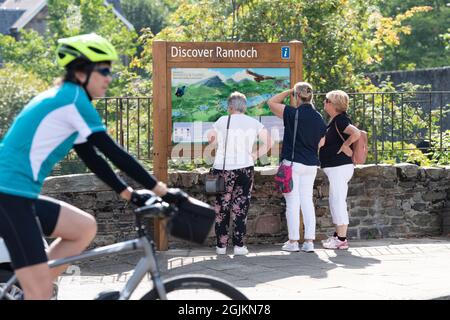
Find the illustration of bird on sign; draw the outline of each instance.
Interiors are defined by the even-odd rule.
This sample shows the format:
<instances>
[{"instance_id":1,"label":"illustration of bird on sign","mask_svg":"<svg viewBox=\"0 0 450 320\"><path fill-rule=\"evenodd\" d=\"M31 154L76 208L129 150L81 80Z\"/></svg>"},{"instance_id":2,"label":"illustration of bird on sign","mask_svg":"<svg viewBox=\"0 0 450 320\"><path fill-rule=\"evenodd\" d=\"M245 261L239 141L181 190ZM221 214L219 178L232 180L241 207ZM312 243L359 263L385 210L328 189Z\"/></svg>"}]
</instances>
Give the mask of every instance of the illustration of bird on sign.
<instances>
[{"instance_id":1,"label":"illustration of bird on sign","mask_svg":"<svg viewBox=\"0 0 450 320\"><path fill-rule=\"evenodd\" d=\"M259 82L267 80L273 80L276 78L269 76L265 76L254 72L248 69L247 68L246 73L252 76L256 82Z\"/></svg>"},{"instance_id":2,"label":"illustration of bird on sign","mask_svg":"<svg viewBox=\"0 0 450 320\"><path fill-rule=\"evenodd\" d=\"M185 94L185 92L186 86L181 86L183 87L178 87L176 91L175 95L180 98L181 97Z\"/></svg>"}]
</instances>

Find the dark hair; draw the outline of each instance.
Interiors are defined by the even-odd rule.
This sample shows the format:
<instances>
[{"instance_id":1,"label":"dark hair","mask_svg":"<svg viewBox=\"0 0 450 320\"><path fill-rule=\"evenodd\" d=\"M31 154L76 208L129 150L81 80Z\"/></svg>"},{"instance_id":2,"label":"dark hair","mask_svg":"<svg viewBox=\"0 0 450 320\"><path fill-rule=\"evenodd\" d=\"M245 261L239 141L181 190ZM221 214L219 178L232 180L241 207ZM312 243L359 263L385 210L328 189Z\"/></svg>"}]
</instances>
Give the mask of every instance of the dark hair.
<instances>
[{"instance_id":1,"label":"dark hair","mask_svg":"<svg viewBox=\"0 0 450 320\"><path fill-rule=\"evenodd\" d=\"M88 74L94 69L95 65L95 63L85 59L76 59L69 63L66 67L66 73L63 77L63 81L67 81L76 83L80 83L79 82L76 78L75 73L78 72L82 72Z\"/></svg>"},{"instance_id":2,"label":"dark hair","mask_svg":"<svg viewBox=\"0 0 450 320\"><path fill-rule=\"evenodd\" d=\"M85 59L78 58L74 60L65 67L66 72L63 76L58 78L54 81L54 85L62 85L65 81L71 82L82 85L76 78L76 72L82 72L88 75L92 72L96 65L102 63L111 64L111 61L103 61L95 63Z\"/></svg>"}]
</instances>

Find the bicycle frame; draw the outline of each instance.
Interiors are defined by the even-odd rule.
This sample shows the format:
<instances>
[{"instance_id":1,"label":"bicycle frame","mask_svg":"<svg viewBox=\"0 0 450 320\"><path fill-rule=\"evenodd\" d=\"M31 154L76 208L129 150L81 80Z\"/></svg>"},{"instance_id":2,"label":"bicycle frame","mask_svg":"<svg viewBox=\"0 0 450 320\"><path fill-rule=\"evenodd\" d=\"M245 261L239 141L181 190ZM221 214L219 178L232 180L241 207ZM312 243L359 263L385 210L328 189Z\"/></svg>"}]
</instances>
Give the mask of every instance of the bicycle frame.
<instances>
[{"instance_id":1,"label":"bicycle frame","mask_svg":"<svg viewBox=\"0 0 450 320\"><path fill-rule=\"evenodd\" d=\"M144 254L137 264L131 277L120 292L119 300L128 300L144 277L146 273L150 273L154 286L158 292L160 299L167 300L166 292L161 278L155 255L154 243L145 234L141 234L137 239L125 241L118 243L90 250L78 255L69 257L62 259L52 260L48 262L50 268L52 268L71 263L84 260L113 254L117 254L139 250L143 250ZM5 297L10 300L14 300L16 299L7 292L17 281L15 274L6 284L3 288L0 288L0 299Z\"/></svg>"}]
</instances>

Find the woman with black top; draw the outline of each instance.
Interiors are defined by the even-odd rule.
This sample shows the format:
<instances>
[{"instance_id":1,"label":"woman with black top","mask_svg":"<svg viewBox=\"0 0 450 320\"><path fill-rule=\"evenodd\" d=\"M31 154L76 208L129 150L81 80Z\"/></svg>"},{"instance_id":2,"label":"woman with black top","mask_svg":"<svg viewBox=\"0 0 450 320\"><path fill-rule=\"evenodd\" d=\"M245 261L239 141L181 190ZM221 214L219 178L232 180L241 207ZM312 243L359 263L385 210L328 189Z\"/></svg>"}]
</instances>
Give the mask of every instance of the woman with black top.
<instances>
[{"instance_id":1,"label":"woman with black top","mask_svg":"<svg viewBox=\"0 0 450 320\"><path fill-rule=\"evenodd\" d=\"M329 181L329 205L332 219L336 229L335 234L323 242L324 248L331 249L348 249L348 242L346 237L349 220L346 198L347 198L348 184L354 173L354 165L351 158L353 153L351 147L352 143L359 139L360 135L360 131L353 125L347 113L349 102L349 97L344 91L338 90L327 92L324 104L324 109L331 119L327 127L327 131L324 140L321 144L324 143L319 152L319 156L322 168L327 176Z\"/></svg>"},{"instance_id":2,"label":"woman with black top","mask_svg":"<svg viewBox=\"0 0 450 320\"><path fill-rule=\"evenodd\" d=\"M268 104L272 112L284 121L284 134L281 158L287 166L293 162L292 174L293 188L291 192L283 194L286 200L286 215L289 239L281 248L285 251L300 251L298 242L299 238L300 217L299 212L301 207L305 228L304 241L301 250L307 252L314 252L315 228L316 224L313 200L313 186L319 164L318 154L319 142L325 134L326 126L322 117L312 104L313 98L312 86L305 82L299 82L291 89L276 95L268 100ZM283 100L292 94L295 102L294 106L283 105ZM297 127L294 150L293 151L295 124L297 117Z\"/></svg>"}]
</instances>

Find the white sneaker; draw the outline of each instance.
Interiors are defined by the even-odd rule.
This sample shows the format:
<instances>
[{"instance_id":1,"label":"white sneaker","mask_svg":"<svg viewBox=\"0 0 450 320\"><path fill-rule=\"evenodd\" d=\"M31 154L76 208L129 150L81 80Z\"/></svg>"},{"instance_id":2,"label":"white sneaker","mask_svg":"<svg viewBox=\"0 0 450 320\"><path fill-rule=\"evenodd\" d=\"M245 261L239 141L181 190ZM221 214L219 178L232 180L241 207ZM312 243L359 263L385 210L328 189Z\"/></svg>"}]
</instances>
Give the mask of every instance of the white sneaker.
<instances>
[{"instance_id":1,"label":"white sneaker","mask_svg":"<svg viewBox=\"0 0 450 320\"><path fill-rule=\"evenodd\" d=\"M291 242L287 241L282 247L281 250L285 251L294 252L298 252L299 250L299 246L298 242Z\"/></svg>"},{"instance_id":2,"label":"white sneaker","mask_svg":"<svg viewBox=\"0 0 450 320\"><path fill-rule=\"evenodd\" d=\"M220 248L222 247L217 247L216 245L216 254L219 255L225 255L226 253L226 249L227 249L226 247Z\"/></svg>"},{"instance_id":3,"label":"white sneaker","mask_svg":"<svg viewBox=\"0 0 450 320\"><path fill-rule=\"evenodd\" d=\"M241 246L243 247L238 246L234 246L234 255L246 255L250 252L249 251L246 246Z\"/></svg>"},{"instance_id":4,"label":"white sneaker","mask_svg":"<svg viewBox=\"0 0 450 320\"><path fill-rule=\"evenodd\" d=\"M314 246L313 242L304 242L302 246L301 250L305 252L314 252Z\"/></svg>"}]
</instances>

